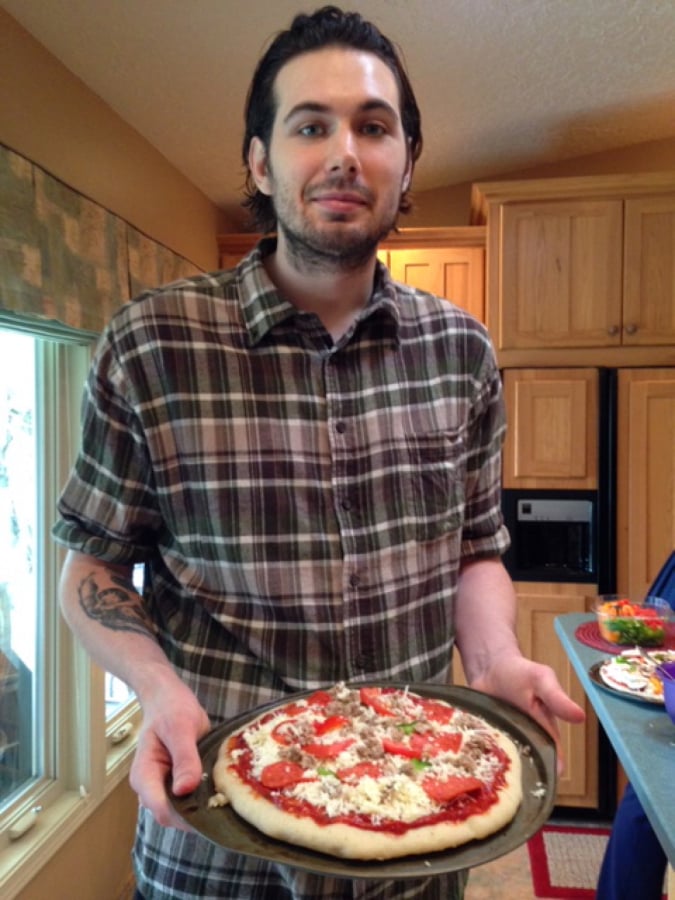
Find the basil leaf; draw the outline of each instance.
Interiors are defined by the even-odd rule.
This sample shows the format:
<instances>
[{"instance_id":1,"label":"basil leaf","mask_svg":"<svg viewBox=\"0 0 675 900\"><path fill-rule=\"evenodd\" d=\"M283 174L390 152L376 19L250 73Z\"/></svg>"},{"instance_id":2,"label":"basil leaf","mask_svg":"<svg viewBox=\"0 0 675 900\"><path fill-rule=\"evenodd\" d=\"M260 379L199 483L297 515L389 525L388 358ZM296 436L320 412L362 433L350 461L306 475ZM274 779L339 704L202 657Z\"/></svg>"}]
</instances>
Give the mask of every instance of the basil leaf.
<instances>
[{"instance_id":1,"label":"basil leaf","mask_svg":"<svg viewBox=\"0 0 675 900\"><path fill-rule=\"evenodd\" d=\"M416 729L417 722L411 722L409 723L401 723L397 724L397 728L405 735L411 735L415 733Z\"/></svg>"}]
</instances>

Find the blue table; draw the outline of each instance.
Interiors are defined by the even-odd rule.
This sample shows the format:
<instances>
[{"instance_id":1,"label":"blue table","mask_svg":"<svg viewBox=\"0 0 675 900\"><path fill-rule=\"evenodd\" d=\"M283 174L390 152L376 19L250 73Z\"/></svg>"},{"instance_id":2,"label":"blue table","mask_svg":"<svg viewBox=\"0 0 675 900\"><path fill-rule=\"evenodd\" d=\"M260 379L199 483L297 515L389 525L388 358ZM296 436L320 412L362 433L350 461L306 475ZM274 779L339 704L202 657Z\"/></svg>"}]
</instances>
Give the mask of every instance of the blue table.
<instances>
[{"instance_id":1,"label":"blue table","mask_svg":"<svg viewBox=\"0 0 675 900\"><path fill-rule=\"evenodd\" d=\"M579 625L594 618L586 614L568 614L555 619L555 629L582 685L617 755L642 804L670 862L669 881L669 897L673 896L675 856L675 728L664 709L654 705L622 698L596 685L589 676L589 667L608 655L579 642L574 635Z\"/></svg>"}]
</instances>

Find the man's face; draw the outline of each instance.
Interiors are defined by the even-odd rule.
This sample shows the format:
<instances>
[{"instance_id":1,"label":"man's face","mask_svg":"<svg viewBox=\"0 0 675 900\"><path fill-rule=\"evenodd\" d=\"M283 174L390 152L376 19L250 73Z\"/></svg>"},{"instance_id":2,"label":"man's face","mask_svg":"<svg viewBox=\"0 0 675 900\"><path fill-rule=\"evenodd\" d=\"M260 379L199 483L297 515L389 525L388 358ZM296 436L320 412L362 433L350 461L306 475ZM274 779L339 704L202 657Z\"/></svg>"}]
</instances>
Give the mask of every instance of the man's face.
<instances>
[{"instance_id":1,"label":"man's face","mask_svg":"<svg viewBox=\"0 0 675 900\"><path fill-rule=\"evenodd\" d=\"M281 69L274 84L277 108L268 150L254 137L250 154L251 169L260 190L272 197L277 217L280 253L289 249L316 263L321 260L357 264L372 257L378 242L396 223L401 194L407 187L411 171L410 156L401 120L399 90L393 72L372 53L332 47L296 56Z\"/></svg>"}]
</instances>

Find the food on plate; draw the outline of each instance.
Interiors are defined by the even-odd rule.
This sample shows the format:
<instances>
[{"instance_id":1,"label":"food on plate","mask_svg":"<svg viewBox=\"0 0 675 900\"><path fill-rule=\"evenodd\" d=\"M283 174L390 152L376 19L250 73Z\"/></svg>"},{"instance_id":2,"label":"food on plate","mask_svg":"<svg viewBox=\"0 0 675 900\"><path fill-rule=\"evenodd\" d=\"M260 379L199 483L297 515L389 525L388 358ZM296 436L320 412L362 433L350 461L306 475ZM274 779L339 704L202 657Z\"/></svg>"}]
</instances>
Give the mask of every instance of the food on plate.
<instances>
[{"instance_id":1,"label":"food on plate","mask_svg":"<svg viewBox=\"0 0 675 900\"><path fill-rule=\"evenodd\" d=\"M596 609L599 632L605 640L620 645L659 646L664 643L667 623L670 616L670 607L666 602L657 598L651 598L646 603L636 603L624 598L608 599L600 597Z\"/></svg>"},{"instance_id":2,"label":"food on plate","mask_svg":"<svg viewBox=\"0 0 675 900\"><path fill-rule=\"evenodd\" d=\"M643 652L638 648L625 650L622 654L606 660L600 665L599 671L601 679L609 686L617 690L636 696L641 696L647 699L663 701L663 683L657 672L657 668L661 663L675 662L675 651L659 650Z\"/></svg>"},{"instance_id":3,"label":"food on plate","mask_svg":"<svg viewBox=\"0 0 675 900\"><path fill-rule=\"evenodd\" d=\"M401 687L348 687L341 683L328 690L279 704L236 730L223 741L212 773L216 789L242 818L271 837L338 857L367 860L377 860L438 851L491 835L513 820L522 798L519 749L507 735L477 715L440 700L426 698Z\"/></svg>"}]
</instances>

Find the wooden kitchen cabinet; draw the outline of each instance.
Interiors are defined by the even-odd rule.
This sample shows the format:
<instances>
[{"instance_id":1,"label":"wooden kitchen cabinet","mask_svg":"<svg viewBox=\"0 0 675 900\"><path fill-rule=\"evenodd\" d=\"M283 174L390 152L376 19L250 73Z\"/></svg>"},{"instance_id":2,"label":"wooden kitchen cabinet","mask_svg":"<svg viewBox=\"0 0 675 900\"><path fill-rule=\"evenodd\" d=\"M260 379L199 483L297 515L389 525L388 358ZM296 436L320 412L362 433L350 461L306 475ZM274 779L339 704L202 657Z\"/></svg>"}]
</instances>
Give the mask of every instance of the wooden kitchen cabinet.
<instances>
[{"instance_id":1,"label":"wooden kitchen cabinet","mask_svg":"<svg viewBox=\"0 0 675 900\"><path fill-rule=\"evenodd\" d=\"M559 778L556 805L592 809L597 808L599 801L598 746L598 722L554 629L554 621L557 616L575 612L588 612L596 592L593 586L580 584L556 584L517 582L515 585L518 599L517 614L517 635L523 654L531 659L551 666L567 694L585 710L587 718L582 725L560 722L561 747L565 763L564 771Z\"/></svg>"},{"instance_id":2,"label":"wooden kitchen cabinet","mask_svg":"<svg viewBox=\"0 0 675 900\"><path fill-rule=\"evenodd\" d=\"M565 763L564 773L559 777L556 806L596 809L600 801L598 764L599 742L599 730L597 718L554 630L554 621L557 616L575 612L588 612L591 608L596 592L594 585L515 582L518 602L516 627L519 644L525 656L552 667L566 693L586 711L586 720L581 726L559 722L562 752ZM459 655L455 654L453 661L453 683L463 685L466 681Z\"/></svg>"},{"instance_id":3,"label":"wooden kitchen cabinet","mask_svg":"<svg viewBox=\"0 0 675 900\"><path fill-rule=\"evenodd\" d=\"M630 176L602 176L491 183L473 186L472 221L487 224L486 316L502 365L547 365L648 365L658 353L657 364L671 364L675 359L675 173L656 173Z\"/></svg>"},{"instance_id":4,"label":"wooden kitchen cabinet","mask_svg":"<svg viewBox=\"0 0 675 900\"><path fill-rule=\"evenodd\" d=\"M622 266L621 249L622 201L573 201L527 202L504 206L501 212L502 244L499 250L501 259L499 341L502 348L597 346L620 343Z\"/></svg>"},{"instance_id":5,"label":"wooden kitchen cabinet","mask_svg":"<svg viewBox=\"0 0 675 900\"><path fill-rule=\"evenodd\" d=\"M657 345L665 343L675 344L675 192L662 196L636 197L625 201L624 291L623 300L624 343L634 345Z\"/></svg>"},{"instance_id":6,"label":"wooden kitchen cabinet","mask_svg":"<svg viewBox=\"0 0 675 900\"><path fill-rule=\"evenodd\" d=\"M506 435L503 456L503 487L509 489L564 489L593 490L598 486L598 430L599 377L597 369L506 369L503 373L504 393L509 425Z\"/></svg>"},{"instance_id":7,"label":"wooden kitchen cabinet","mask_svg":"<svg viewBox=\"0 0 675 900\"><path fill-rule=\"evenodd\" d=\"M255 246L262 236L256 233L242 232L244 233L227 233L218 235L217 239L219 256L219 265L221 269L230 269L237 265L242 258Z\"/></svg>"},{"instance_id":8,"label":"wooden kitchen cabinet","mask_svg":"<svg viewBox=\"0 0 675 900\"><path fill-rule=\"evenodd\" d=\"M402 229L389 235L380 245L378 256L383 263L389 267L394 279L447 299L467 310L480 320L485 321L485 227L422 228ZM232 267L255 245L260 235L252 234L223 234L218 237L220 264L222 268Z\"/></svg>"},{"instance_id":9,"label":"wooden kitchen cabinet","mask_svg":"<svg viewBox=\"0 0 675 900\"><path fill-rule=\"evenodd\" d=\"M445 247L447 248L405 249L392 249L384 252L388 254L387 262L393 278L398 281L447 299L470 312L482 322L485 318L484 287L484 263L485 253L483 247Z\"/></svg>"},{"instance_id":10,"label":"wooden kitchen cabinet","mask_svg":"<svg viewBox=\"0 0 675 900\"><path fill-rule=\"evenodd\" d=\"M675 544L675 367L620 370L618 374L617 507L617 590L639 597L645 594Z\"/></svg>"}]
</instances>

